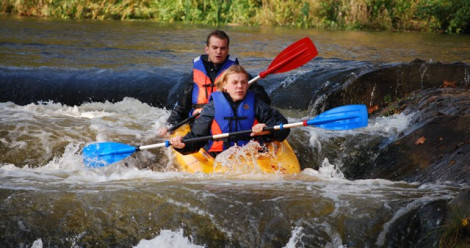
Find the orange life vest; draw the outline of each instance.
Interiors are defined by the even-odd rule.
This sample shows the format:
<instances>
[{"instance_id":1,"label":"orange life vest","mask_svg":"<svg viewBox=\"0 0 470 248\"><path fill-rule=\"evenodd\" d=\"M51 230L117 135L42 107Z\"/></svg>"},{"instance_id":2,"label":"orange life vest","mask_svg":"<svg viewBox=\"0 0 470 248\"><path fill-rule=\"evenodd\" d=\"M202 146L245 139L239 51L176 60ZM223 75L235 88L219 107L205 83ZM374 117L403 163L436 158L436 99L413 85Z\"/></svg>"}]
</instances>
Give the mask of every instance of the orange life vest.
<instances>
[{"instance_id":1,"label":"orange life vest","mask_svg":"<svg viewBox=\"0 0 470 248\"><path fill-rule=\"evenodd\" d=\"M192 106L193 110L189 114L189 116L192 116L194 111L201 108L208 103L210 95L217 90L215 86L215 82L212 82L209 77L205 67L201 55L193 60L193 79L194 87L192 93ZM216 76L216 81L227 68L234 64L238 64L237 58L231 59L229 56L222 65Z\"/></svg>"}]
</instances>

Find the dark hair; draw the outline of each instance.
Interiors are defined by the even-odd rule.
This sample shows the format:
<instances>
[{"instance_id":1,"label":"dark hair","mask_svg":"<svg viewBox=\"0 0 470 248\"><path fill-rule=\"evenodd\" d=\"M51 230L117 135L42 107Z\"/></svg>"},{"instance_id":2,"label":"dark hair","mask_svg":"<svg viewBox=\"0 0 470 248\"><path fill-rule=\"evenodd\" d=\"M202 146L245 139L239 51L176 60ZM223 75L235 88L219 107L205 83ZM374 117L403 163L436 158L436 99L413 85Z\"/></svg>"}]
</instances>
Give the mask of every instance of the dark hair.
<instances>
[{"instance_id":1,"label":"dark hair","mask_svg":"<svg viewBox=\"0 0 470 248\"><path fill-rule=\"evenodd\" d=\"M209 46L209 41L212 36L216 37L220 39L224 39L227 40L227 46L229 46L230 41L229 37L224 31L218 30L214 30L207 36L206 45Z\"/></svg>"}]
</instances>

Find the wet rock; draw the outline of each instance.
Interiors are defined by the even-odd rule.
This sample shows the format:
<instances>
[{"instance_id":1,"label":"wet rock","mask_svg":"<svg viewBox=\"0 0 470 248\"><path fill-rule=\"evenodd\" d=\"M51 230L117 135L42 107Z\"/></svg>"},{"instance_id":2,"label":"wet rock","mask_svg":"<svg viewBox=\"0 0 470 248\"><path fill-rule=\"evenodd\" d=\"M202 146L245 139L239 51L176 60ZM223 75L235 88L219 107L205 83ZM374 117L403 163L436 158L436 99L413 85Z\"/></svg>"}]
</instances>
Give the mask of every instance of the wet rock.
<instances>
[{"instance_id":1,"label":"wet rock","mask_svg":"<svg viewBox=\"0 0 470 248\"><path fill-rule=\"evenodd\" d=\"M41 101L48 101L59 102L70 106L77 105L87 102L117 102L127 97L135 98L150 105L158 107L169 107L173 105L178 97L176 92L181 92L182 82L183 76L176 78L170 72L158 68L153 71L140 71L136 70L124 71L118 71L98 69L61 69L41 67L32 69L26 68L0 68L0 102L12 102L20 105L24 105Z\"/></svg>"},{"instance_id":2,"label":"wet rock","mask_svg":"<svg viewBox=\"0 0 470 248\"><path fill-rule=\"evenodd\" d=\"M449 213L444 225L445 231L441 239L442 245L448 247L468 247L470 243L470 190L465 190L458 195L451 201L449 203Z\"/></svg>"},{"instance_id":3,"label":"wet rock","mask_svg":"<svg viewBox=\"0 0 470 248\"><path fill-rule=\"evenodd\" d=\"M449 204L452 208L462 216L468 218L470 217L470 190L465 190L455 197ZM466 227L470 227L470 225L465 225Z\"/></svg>"},{"instance_id":4,"label":"wet rock","mask_svg":"<svg viewBox=\"0 0 470 248\"><path fill-rule=\"evenodd\" d=\"M302 111L306 110L310 113L315 114L325 111L324 100L328 98L331 94L340 91L343 85L353 80L364 73L376 70L377 66L372 65L368 62L356 61L347 61L336 59L326 60L321 58L315 60L321 61L322 66L306 73L286 79L275 89L270 94L272 101L272 106L279 108L296 110L297 111ZM333 106L336 107L341 104Z\"/></svg>"},{"instance_id":5,"label":"wet rock","mask_svg":"<svg viewBox=\"0 0 470 248\"><path fill-rule=\"evenodd\" d=\"M340 105L361 103L367 105L371 108L377 106L377 110L382 110L388 107L392 103L402 100L407 97L413 92L430 88L448 87L463 88L469 89L470 83L470 66L463 63L446 64L438 63L427 63L421 60L416 60L412 62L396 65L385 65L381 68L371 71L360 76L353 80L344 84L342 89L328 96L328 99L324 101L326 109L332 108Z\"/></svg>"},{"instance_id":6,"label":"wet rock","mask_svg":"<svg viewBox=\"0 0 470 248\"><path fill-rule=\"evenodd\" d=\"M373 148L360 152L365 156L357 155L361 157L369 156L369 161L348 160L344 167L345 176L351 179L366 178L383 178L393 180L401 180L423 182L436 182L451 181L455 183L470 183L470 128L470 85L469 66L462 63L448 64L430 63L417 60L410 63L381 69L367 73L346 85L341 90L330 95L324 103L327 108L345 104L360 103L368 105L371 111L371 118L403 112L407 114L413 114L410 126L399 137L372 156L370 152Z\"/></svg>"},{"instance_id":7,"label":"wet rock","mask_svg":"<svg viewBox=\"0 0 470 248\"><path fill-rule=\"evenodd\" d=\"M404 110L409 113L415 113L411 121L411 126L395 141L379 152L375 159L373 159L368 170L362 177L369 178L384 178L392 180L401 180L423 182L437 182L450 181L454 183L470 183L470 177L470 130L470 91L466 89L431 89L418 92L421 97L402 103L408 106Z\"/></svg>"},{"instance_id":8,"label":"wet rock","mask_svg":"<svg viewBox=\"0 0 470 248\"><path fill-rule=\"evenodd\" d=\"M393 222L389 229L385 239L385 243L382 247L439 247L438 241L443 231L440 225L444 222L446 215L447 202L443 200L440 201L432 202L407 213Z\"/></svg>"},{"instance_id":9,"label":"wet rock","mask_svg":"<svg viewBox=\"0 0 470 248\"><path fill-rule=\"evenodd\" d=\"M298 154L300 162L316 169L326 156L331 163L343 165L341 169L348 179L381 178L392 180L399 180L423 182L437 182L450 181L454 183L470 183L470 128L470 66L463 63L445 64L416 60L409 63L380 65L361 64L362 68L345 63L336 63L343 66L332 67L331 72L314 72L305 74L294 83L283 85L281 90L293 92L295 94L280 94L272 93L273 103L279 102L288 103L290 108L305 110L306 104L308 113L314 115L335 107L348 104L367 104L372 118L400 113L413 114L410 126L402 133L390 140L373 134L369 137L365 134L352 139L326 141L321 144L323 149L309 149L297 144L301 142L291 138L291 142Z\"/></svg>"}]
</instances>

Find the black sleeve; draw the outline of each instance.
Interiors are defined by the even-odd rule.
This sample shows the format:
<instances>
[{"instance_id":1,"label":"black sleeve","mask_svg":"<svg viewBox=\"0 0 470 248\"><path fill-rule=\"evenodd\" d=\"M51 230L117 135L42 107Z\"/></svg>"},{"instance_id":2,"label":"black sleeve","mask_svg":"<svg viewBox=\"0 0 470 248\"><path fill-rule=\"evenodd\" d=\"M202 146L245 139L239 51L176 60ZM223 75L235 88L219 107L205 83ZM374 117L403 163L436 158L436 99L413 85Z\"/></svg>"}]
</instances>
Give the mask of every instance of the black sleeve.
<instances>
[{"instance_id":1,"label":"black sleeve","mask_svg":"<svg viewBox=\"0 0 470 248\"><path fill-rule=\"evenodd\" d=\"M193 126L190 132L183 137L183 139L187 139L206 136L210 136L210 129L214 118L215 108L213 101L211 101L204 106L199 116L195 121ZM180 149L174 149L185 155L196 152L201 148L207 144L208 140L204 141L198 142L188 142L184 148Z\"/></svg>"},{"instance_id":2,"label":"black sleeve","mask_svg":"<svg viewBox=\"0 0 470 248\"><path fill-rule=\"evenodd\" d=\"M167 121L167 125L169 126L173 126L179 123L188 117L190 112L192 108L192 93L194 86L192 79L193 77L191 72L190 78L189 76L186 80L186 84L184 88L183 93L180 97L172 111L170 116Z\"/></svg>"},{"instance_id":3,"label":"black sleeve","mask_svg":"<svg viewBox=\"0 0 470 248\"><path fill-rule=\"evenodd\" d=\"M259 99L255 99L256 117L259 123L265 123L268 127L288 123L287 119L278 111L272 108L261 100ZM281 130L274 130L271 134L261 138L262 139L266 139L266 138L279 141L282 141L286 139L290 133L290 129L285 129Z\"/></svg>"},{"instance_id":4,"label":"black sleeve","mask_svg":"<svg viewBox=\"0 0 470 248\"><path fill-rule=\"evenodd\" d=\"M271 100L269 96L262 85L261 85L256 82L252 84L249 89L254 92L256 96L269 105L271 104Z\"/></svg>"}]
</instances>

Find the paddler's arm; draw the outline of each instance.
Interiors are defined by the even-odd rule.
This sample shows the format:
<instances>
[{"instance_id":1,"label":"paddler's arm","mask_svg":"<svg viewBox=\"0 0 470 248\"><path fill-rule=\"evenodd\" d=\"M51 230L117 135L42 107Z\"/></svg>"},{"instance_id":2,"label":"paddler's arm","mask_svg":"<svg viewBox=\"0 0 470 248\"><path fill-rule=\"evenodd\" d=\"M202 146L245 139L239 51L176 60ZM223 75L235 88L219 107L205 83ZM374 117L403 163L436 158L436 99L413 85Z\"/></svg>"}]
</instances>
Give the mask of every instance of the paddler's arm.
<instances>
[{"instance_id":1,"label":"paddler's arm","mask_svg":"<svg viewBox=\"0 0 470 248\"><path fill-rule=\"evenodd\" d=\"M194 124L190 132L180 139L187 139L206 136L210 135L210 130L213 118L214 118L215 109L214 105L212 101L205 105L201 112L200 116L196 119ZM186 143L182 145L175 139L178 137L173 137L175 138L170 139L170 142L175 142L176 146L174 146L175 150L183 154L188 154L197 152L201 148L205 146L208 141Z\"/></svg>"},{"instance_id":2,"label":"paddler's arm","mask_svg":"<svg viewBox=\"0 0 470 248\"><path fill-rule=\"evenodd\" d=\"M182 122L188 117L190 112L192 108L192 92L194 85L192 81L192 72L189 77L185 77L186 84L183 91L179 97L178 101L176 102L170 115L166 122L166 125L162 127L157 131L157 135L161 137L167 136L169 134L168 131L170 128Z\"/></svg>"},{"instance_id":3,"label":"paddler's arm","mask_svg":"<svg viewBox=\"0 0 470 248\"><path fill-rule=\"evenodd\" d=\"M192 73L187 77L185 77L185 84L184 89L171 113L171 114L167 121L167 126L170 127L175 125L179 123L188 117L190 112L192 108L192 90L193 92L194 85L192 81Z\"/></svg>"},{"instance_id":4,"label":"paddler's arm","mask_svg":"<svg viewBox=\"0 0 470 248\"><path fill-rule=\"evenodd\" d=\"M254 82L249 88L249 90L253 91L258 98L259 98L269 105L271 104L271 100L268 94L265 90L264 87L257 82Z\"/></svg>"},{"instance_id":5,"label":"paddler's arm","mask_svg":"<svg viewBox=\"0 0 470 248\"><path fill-rule=\"evenodd\" d=\"M285 124L288 123L287 119L278 111L272 108L267 104L258 98L255 99L256 117L260 124L264 124L267 126L273 126L281 124ZM256 138L262 139L268 141L270 140L283 141L287 138L290 133L290 129L285 129L281 130L276 130L267 135L259 136ZM252 127L255 128L256 126Z\"/></svg>"}]
</instances>

